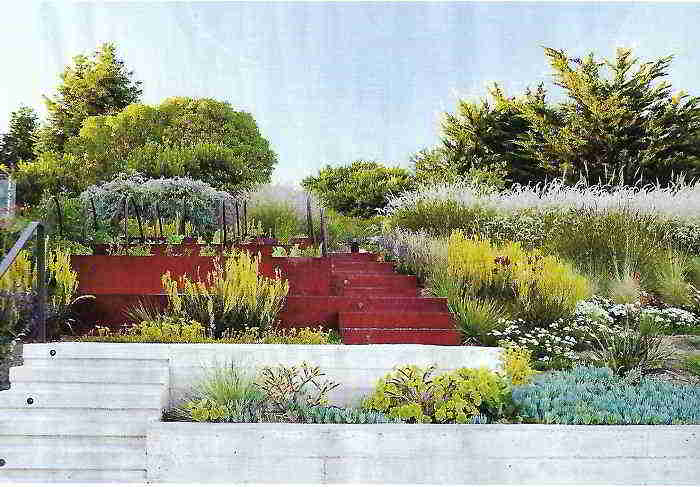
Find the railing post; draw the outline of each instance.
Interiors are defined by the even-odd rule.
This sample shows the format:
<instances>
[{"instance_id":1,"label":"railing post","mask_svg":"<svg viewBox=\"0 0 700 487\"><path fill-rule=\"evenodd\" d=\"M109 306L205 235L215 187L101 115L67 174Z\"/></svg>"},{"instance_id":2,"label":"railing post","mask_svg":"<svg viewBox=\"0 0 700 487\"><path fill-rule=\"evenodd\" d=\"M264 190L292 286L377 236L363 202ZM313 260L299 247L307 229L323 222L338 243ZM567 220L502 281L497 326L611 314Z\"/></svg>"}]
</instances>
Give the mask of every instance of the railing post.
<instances>
[{"instance_id":1,"label":"railing post","mask_svg":"<svg viewBox=\"0 0 700 487\"><path fill-rule=\"evenodd\" d=\"M307 232L309 236L312 240L312 243L315 248L316 245L316 237L314 231L312 218L310 197L307 197Z\"/></svg>"},{"instance_id":2,"label":"railing post","mask_svg":"<svg viewBox=\"0 0 700 487\"><path fill-rule=\"evenodd\" d=\"M240 237L241 234L240 229L240 224L239 205L238 200L236 200L235 205L236 228L236 238Z\"/></svg>"},{"instance_id":3,"label":"railing post","mask_svg":"<svg viewBox=\"0 0 700 487\"><path fill-rule=\"evenodd\" d=\"M226 203L225 199L222 199L222 236L224 249L226 248L227 242L227 232L226 211Z\"/></svg>"},{"instance_id":4,"label":"railing post","mask_svg":"<svg viewBox=\"0 0 700 487\"><path fill-rule=\"evenodd\" d=\"M244 231L243 236L247 236L248 229L247 222L247 202L245 199L243 202L243 223Z\"/></svg>"},{"instance_id":5,"label":"railing post","mask_svg":"<svg viewBox=\"0 0 700 487\"><path fill-rule=\"evenodd\" d=\"M129 200L128 196L124 196L124 226L125 240L125 244L127 245L129 244L128 223L128 200Z\"/></svg>"},{"instance_id":6,"label":"railing post","mask_svg":"<svg viewBox=\"0 0 700 487\"><path fill-rule=\"evenodd\" d=\"M59 236L63 238L63 218L58 198L55 195L53 198L55 205L58 219L59 229Z\"/></svg>"},{"instance_id":7,"label":"railing post","mask_svg":"<svg viewBox=\"0 0 700 487\"><path fill-rule=\"evenodd\" d=\"M321 249L322 257L327 257L327 245L326 232L324 214L323 208L320 208L320 222L321 244Z\"/></svg>"},{"instance_id":8,"label":"railing post","mask_svg":"<svg viewBox=\"0 0 700 487\"><path fill-rule=\"evenodd\" d=\"M47 290L46 283L46 253L45 230L43 222L40 222L36 229L37 272L38 300L39 342L46 342L47 335L46 330L46 313Z\"/></svg>"},{"instance_id":9,"label":"railing post","mask_svg":"<svg viewBox=\"0 0 700 487\"><path fill-rule=\"evenodd\" d=\"M97 218L95 205L94 200L95 199L91 197L90 199L92 208L93 218L93 229L96 233L98 228L97 225Z\"/></svg>"}]
</instances>

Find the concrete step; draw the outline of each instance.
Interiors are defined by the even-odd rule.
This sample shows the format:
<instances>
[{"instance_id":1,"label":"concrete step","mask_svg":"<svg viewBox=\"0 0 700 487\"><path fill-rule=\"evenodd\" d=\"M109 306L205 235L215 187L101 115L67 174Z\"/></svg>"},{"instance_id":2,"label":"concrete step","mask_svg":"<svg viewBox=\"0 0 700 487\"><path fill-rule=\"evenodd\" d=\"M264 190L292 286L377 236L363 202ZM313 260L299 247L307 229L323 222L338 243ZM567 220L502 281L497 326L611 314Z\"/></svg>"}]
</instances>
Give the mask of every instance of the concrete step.
<instances>
[{"instance_id":1,"label":"concrete step","mask_svg":"<svg viewBox=\"0 0 700 487\"><path fill-rule=\"evenodd\" d=\"M75 342L53 342L55 343L31 344L25 344L23 348L23 356L25 360L32 359L53 361L67 359L73 360L80 359L106 359L113 360L115 365L163 366L167 368L169 344L138 344Z\"/></svg>"},{"instance_id":2,"label":"concrete step","mask_svg":"<svg viewBox=\"0 0 700 487\"><path fill-rule=\"evenodd\" d=\"M394 267L392 263L380 262L343 261L331 262L331 272L333 273L337 271L351 271L365 273L394 273Z\"/></svg>"},{"instance_id":3,"label":"concrete step","mask_svg":"<svg viewBox=\"0 0 700 487\"><path fill-rule=\"evenodd\" d=\"M150 391L132 391L129 386L122 386L119 390L107 387L101 384L75 384L79 387L72 389L62 389L50 390L44 387L37 389L29 387L12 387L8 390L0 392L0 409L10 408L8 409L81 408L110 409L150 409L163 407L167 402L168 392L166 388L159 389L155 387Z\"/></svg>"},{"instance_id":4,"label":"concrete step","mask_svg":"<svg viewBox=\"0 0 700 487\"><path fill-rule=\"evenodd\" d=\"M9 391L20 392L30 394L34 393L41 394L72 394L76 396L86 396L97 394L109 394L107 395L130 394L150 395L163 394L168 388L162 384L148 384L138 383L134 384L124 383L113 383L107 379L101 382L67 382L21 381L16 383L12 383Z\"/></svg>"},{"instance_id":5,"label":"concrete step","mask_svg":"<svg viewBox=\"0 0 700 487\"><path fill-rule=\"evenodd\" d=\"M29 469L60 469L91 470L95 469L118 470L146 470L145 437L134 437L64 436L2 436L1 457L6 463L0 470L0 476L8 470Z\"/></svg>"},{"instance_id":6,"label":"concrete step","mask_svg":"<svg viewBox=\"0 0 700 487\"><path fill-rule=\"evenodd\" d=\"M0 416L2 420L0 424L0 436L15 435L49 436L58 435L99 436L145 436L149 423L161 419L162 412L161 408L143 409L88 409L84 408L56 409L44 408L38 409L18 408L16 409L0 409Z\"/></svg>"},{"instance_id":7,"label":"concrete step","mask_svg":"<svg viewBox=\"0 0 700 487\"><path fill-rule=\"evenodd\" d=\"M130 470L100 470L78 469L10 469L2 468L0 471L0 482L25 483L62 483L66 482L93 483L100 483L104 482L117 483L145 483L147 479L146 476L146 469Z\"/></svg>"},{"instance_id":8,"label":"concrete step","mask_svg":"<svg viewBox=\"0 0 700 487\"><path fill-rule=\"evenodd\" d=\"M26 365L10 368L10 383L14 385L20 382L49 382L53 383L68 382L108 382L112 384L167 384L169 377L168 367L145 364L133 365L133 363L115 364L111 361L101 366L78 366L71 364L72 360L63 360L39 365ZM33 360L29 364L37 363Z\"/></svg>"},{"instance_id":9,"label":"concrete step","mask_svg":"<svg viewBox=\"0 0 700 487\"><path fill-rule=\"evenodd\" d=\"M411 288L416 289L418 286L417 280L415 276L381 273L358 273L351 271L339 271L334 273L331 281L332 285L343 287L374 287Z\"/></svg>"},{"instance_id":10,"label":"concrete step","mask_svg":"<svg viewBox=\"0 0 700 487\"><path fill-rule=\"evenodd\" d=\"M340 333L344 344L349 345L380 344L413 344L436 345L452 345L456 346L461 344L461 337L459 332L455 330L418 330L414 329L406 330L394 330L375 328L340 328Z\"/></svg>"},{"instance_id":11,"label":"concrete step","mask_svg":"<svg viewBox=\"0 0 700 487\"><path fill-rule=\"evenodd\" d=\"M418 288L400 288L372 286L373 287L368 286L364 287L349 287L337 289L338 295L347 296L351 296L364 297L368 296L385 297L397 297L401 296L408 297L417 297L419 293Z\"/></svg>"},{"instance_id":12,"label":"concrete step","mask_svg":"<svg viewBox=\"0 0 700 487\"><path fill-rule=\"evenodd\" d=\"M341 312L339 315L339 324L340 328L364 328L403 329L454 329L454 321L450 313L440 312Z\"/></svg>"}]
</instances>

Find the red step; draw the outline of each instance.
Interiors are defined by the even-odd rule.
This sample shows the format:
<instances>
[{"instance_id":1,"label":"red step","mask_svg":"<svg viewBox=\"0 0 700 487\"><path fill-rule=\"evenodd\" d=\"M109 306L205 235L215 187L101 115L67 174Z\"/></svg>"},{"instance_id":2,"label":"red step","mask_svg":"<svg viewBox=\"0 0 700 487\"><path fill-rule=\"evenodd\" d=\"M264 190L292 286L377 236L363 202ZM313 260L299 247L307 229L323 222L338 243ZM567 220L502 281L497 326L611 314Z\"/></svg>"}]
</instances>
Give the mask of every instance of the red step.
<instances>
[{"instance_id":1,"label":"red step","mask_svg":"<svg viewBox=\"0 0 700 487\"><path fill-rule=\"evenodd\" d=\"M339 312L339 328L371 328L394 329L422 329L451 330L455 329L455 324L450 313L444 312Z\"/></svg>"},{"instance_id":2,"label":"red step","mask_svg":"<svg viewBox=\"0 0 700 487\"><path fill-rule=\"evenodd\" d=\"M397 330L375 329L347 329L341 328L340 332L344 344L349 345L372 344L410 344L443 345L455 346L461 344L461 336L457 330Z\"/></svg>"},{"instance_id":3,"label":"red step","mask_svg":"<svg viewBox=\"0 0 700 487\"><path fill-rule=\"evenodd\" d=\"M328 256L334 261L377 261L379 255L375 253L360 252L362 253L332 253Z\"/></svg>"},{"instance_id":4,"label":"red step","mask_svg":"<svg viewBox=\"0 0 700 487\"><path fill-rule=\"evenodd\" d=\"M416 289L418 284L415 276L395 274L377 273L362 273L341 271L333 273L332 284L338 287L369 287L410 288Z\"/></svg>"},{"instance_id":5,"label":"red step","mask_svg":"<svg viewBox=\"0 0 700 487\"><path fill-rule=\"evenodd\" d=\"M345 261L339 261L331 260L331 272L334 273L340 271L350 271L358 273L394 273L394 268L392 263L384 262L369 262L349 260Z\"/></svg>"},{"instance_id":6,"label":"red step","mask_svg":"<svg viewBox=\"0 0 700 487\"><path fill-rule=\"evenodd\" d=\"M419 291L417 288L397 288L382 286L368 286L364 287L346 287L337 289L338 295L346 296L365 297L373 296L380 297L397 297L401 296L410 297L418 297Z\"/></svg>"}]
</instances>

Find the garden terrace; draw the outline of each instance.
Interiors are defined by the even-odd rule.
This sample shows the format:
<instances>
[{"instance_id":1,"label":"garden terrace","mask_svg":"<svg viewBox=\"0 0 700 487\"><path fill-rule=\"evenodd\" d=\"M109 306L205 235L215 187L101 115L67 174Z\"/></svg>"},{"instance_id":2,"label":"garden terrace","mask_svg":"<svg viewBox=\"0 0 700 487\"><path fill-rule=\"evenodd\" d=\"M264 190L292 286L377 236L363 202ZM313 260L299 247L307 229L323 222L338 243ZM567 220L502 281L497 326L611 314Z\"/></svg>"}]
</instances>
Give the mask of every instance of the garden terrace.
<instances>
[{"instance_id":1,"label":"garden terrace","mask_svg":"<svg viewBox=\"0 0 700 487\"><path fill-rule=\"evenodd\" d=\"M237 247L261 255L259 273L273 279L277 268L290 287L285 306L280 316L282 327L318 325L339 329L344 342L348 344L369 343L410 343L444 345L459 345L460 339L444 298L420 298L416 277L396 274L391 263L378 262L376 254L365 253L333 254L321 258L272 257L273 245L252 245ZM215 257L196 255L172 256L165 255L137 256L89 255L71 257L71 264L79 276L79 294L93 295L96 299L85 303L78 309L82 322L117 326L129 321L125 311L140 301L148 301L163 307L166 301L160 277L168 271L174 276L204 276L213 269Z\"/></svg>"}]
</instances>

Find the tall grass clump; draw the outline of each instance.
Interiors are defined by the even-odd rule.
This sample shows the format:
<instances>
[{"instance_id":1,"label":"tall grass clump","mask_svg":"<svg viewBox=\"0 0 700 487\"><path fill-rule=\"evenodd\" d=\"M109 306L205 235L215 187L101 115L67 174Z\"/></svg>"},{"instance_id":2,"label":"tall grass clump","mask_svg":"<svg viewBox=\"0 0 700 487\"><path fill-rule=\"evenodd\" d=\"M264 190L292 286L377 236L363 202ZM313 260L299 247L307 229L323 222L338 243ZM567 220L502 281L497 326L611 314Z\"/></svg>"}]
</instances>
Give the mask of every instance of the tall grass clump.
<instances>
[{"instance_id":1,"label":"tall grass clump","mask_svg":"<svg viewBox=\"0 0 700 487\"><path fill-rule=\"evenodd\" d=\"M278 275L274 278L269 278L258 273L260 255L253 257L245 251L235 251L232 255L228 256L223 264L217 261L214 270L205 277L194 280L182 275L177 281L168 272L162 276L162 283L168 298L167 314L200 322L208 327L208 337L221 338L224 334L255 327L262 330L272 327L276 323L277 317L283 306L289 289L288 281Z\"/></svg>"},{"instance_id":2,"label":"tall grass clump","mask_svg":"<svg viewBox=\"0 0 700 487\"><path fill-rule=\"evenodd\" d=\"M448 251L448 266L450 278L459 284L463 295L484 299L491 299L502 303L512 318L525 320L531 323L546 323L554 321L573 312L577 303L591 295L590 282L568 264L551 255L545 255L537 251L525 251L519 243L509 243L498 247L487 240L476 237L470 238L456 230L450 237Z\"/></svg>"}]
</instances>

